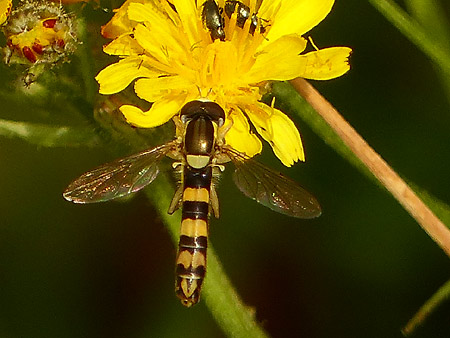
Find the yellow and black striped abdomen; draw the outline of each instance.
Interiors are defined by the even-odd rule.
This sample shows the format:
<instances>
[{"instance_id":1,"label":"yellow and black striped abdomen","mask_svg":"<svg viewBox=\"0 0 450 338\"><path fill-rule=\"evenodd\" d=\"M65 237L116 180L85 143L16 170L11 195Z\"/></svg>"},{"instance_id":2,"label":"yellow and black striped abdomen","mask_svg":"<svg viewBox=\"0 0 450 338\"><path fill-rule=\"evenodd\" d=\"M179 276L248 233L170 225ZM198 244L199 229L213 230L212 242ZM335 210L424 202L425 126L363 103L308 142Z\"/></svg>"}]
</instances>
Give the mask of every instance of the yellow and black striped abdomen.
<instances>
[{"instance_id":1,"label":"yellow and black striped abdomen","mask_svg":"<svg viewBox=\"0 0 450 338\"><path fill-rule=\"evenodd\" d=\"M186 166L184 169L184 186L182 210L182 221L181 225L179 246L176 264L176 281L175 290L183 305L190 307L199 301L201 288L206 271L206 259L208 228L208 221L210 193L212 170L210 166L200 169L196 169Z\"/></svg>"}]
</instances>

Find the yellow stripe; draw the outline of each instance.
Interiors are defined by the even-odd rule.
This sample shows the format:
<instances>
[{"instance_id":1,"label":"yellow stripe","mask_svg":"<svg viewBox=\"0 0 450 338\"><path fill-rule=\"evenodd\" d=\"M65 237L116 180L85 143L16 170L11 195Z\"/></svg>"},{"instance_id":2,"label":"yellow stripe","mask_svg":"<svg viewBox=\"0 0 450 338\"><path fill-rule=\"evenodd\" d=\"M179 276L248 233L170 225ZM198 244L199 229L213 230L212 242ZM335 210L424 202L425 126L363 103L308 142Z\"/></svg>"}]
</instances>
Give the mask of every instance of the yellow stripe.
<instances>
[{"instance_id":1,"label":"yellow stripe","mask_svg":"<svg viewBox=\"0 0 450 338\"><path fill-rule=\"evenodd\" d=\"M202 266L206 266L206 258L203 252L198 251L194 251L192 258L192 267L195 268Z\"/></svg>"},{"instance_id":2,"label":"yellow stripe","mask_svg":"<svg viewBox=\"0 0 450 338\"><path fill-rule=\"evenodd\" d=\"M206 258L205 256L202 252L198 251L194 251L193 255L188 250L184 250L179 253L179 254L177 258L176 264L182 264L185 269L188 269L189 267L196 268L200 266L206 266Z\"/></svg>"},{"instance_id":3,"label":"yellow stripe","mask_svg":"<svg viewBox=\"0 0 450 338\"><path fill-rule=\"evenodd\" d=\"M192 255L186 250L184 250L180 252L177 258L176 264L182 264L185 269L189 268L190 264L191 266L192 259Z\"/></svg>"},{"instance_id":4,"label":"yellow stripe","mask_svg":"<svg viewBox=\"0 0 450 338\"><path fill-rule=\"evenodd\" d=\"M209 193L207 189L203 188L185 188L184 192L183 193L183 201L196 201L209 203Z\"/></svg>"},{"instance_id":5,"label":"yellow stripe","mask_svg":"<svg viewBox=\"0 0 450 338\"><path fill-rule=\"evenodd\" d=\"M195 219L197 220L187 218L183 220L181 224L180 235L184 235L190 237L208 236L208 228L207 223L205 220L199 219Z\"/></svg>"},{"instance_id":6,"label":"yellow stripe","mask_svg":"<svg viewBox=\"0 0 450 338\"><path fill-rule=\"evenodd\" d=\"M187 280L188 279L183 279L180 284L182 291L188 301L188 298L192 296L197 289L198 287L197 280L193 279Z\"/></svg>"}]
</instances>

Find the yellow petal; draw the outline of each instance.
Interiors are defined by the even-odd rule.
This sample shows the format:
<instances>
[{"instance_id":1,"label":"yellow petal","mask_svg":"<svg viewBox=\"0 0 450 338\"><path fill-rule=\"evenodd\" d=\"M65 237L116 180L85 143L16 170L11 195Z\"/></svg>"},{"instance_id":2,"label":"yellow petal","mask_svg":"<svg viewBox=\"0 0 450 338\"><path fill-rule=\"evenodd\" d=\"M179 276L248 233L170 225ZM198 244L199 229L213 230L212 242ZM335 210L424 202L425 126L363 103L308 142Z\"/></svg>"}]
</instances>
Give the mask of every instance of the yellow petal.
<instances>
[{"instance_id":1,"label":"yellow petal","mask_svg":"<svg viewBox=\"0 0 450 338\"><path fill-rule=\"evenodd\" d=\"M156 20L160 21L158 17L161 12L157 11L153 3L147 2L134 2L130 3L127 11L129 19L140 23L150 22L156 19Z\"/></svg>"},{"instance_id":2,"label":"yellow petal","mask_svg":"<svg viewBox=\"0 0 450 338\"><path fill-rule=\"evenodd\" d=\"M139 44L145 49L146 53L150 55L159 62L162 66L158 68L163 68L169 64L169 58L173 56L171 51L176 48L178 44L173 35L168 34L169 27L160 31L153 28L153 26L149 27L142 24L138 24L134 31L134 37Z\"/></svg>"},{"instance_id":3,"label":"yellow petal","mask_svg":"<svg viewBox=\"0 0 450 338\"><path fill-rule=\"evenodd\" d=\"M170 96L172 97L167 97L155 102L149 110L145 112L137 107L129 105L124 105L119 108L125 117L128 123L137 127L148 128L159 126L169 121L174 115L178 113L182 106L185 102L185 98L180 96L176 97Z\"/></svg>"},{"instance_id":4,"label":"yellow petal","mask_svg":"<svg viewBox=\"0 0 450 338\"><path fill-rule=\"evenodd\" d=\"M141 3L131 3L128 10L128 15L131 20L143 23L145 27L147 27L150 32L152 43L157 44L156 48L160 49L164 46L171 47L175 44L179 44L175 38L179 33L179 31L175 31L175 27L173 21L168 18L166 13L159 10L151 3L139 4ZM146 51L151 53L155 47Z\"/></svg>"},{"instance_id":5,"label":"yellow petal","mask_svg":"<svg viewBox=\"0 0 450 338\"><path fill-rule=\"evenodd\" d=\"M279 110L259 102L258 108L266 111L266 115L262 117L262 114L249 114L251 120L257 131L264 139L270 143L276 156L281 160L283 164L289 167L290 166L299 160L304 161L304 152L299 132L293 122L283 113Z\"/></svg>"},{"instance_id":6,"label":"yellow petal","mask_svg":"<svg viewBox=\"0 0 450 338\"><path fill-rule=\"evenodd\" d=\"M133 23L129 20L127 10L128 12L128 6L133 2L141 3L146 0L127 0L119 9L115 10L116 13L110 21L106 25L102 26L101 31L102 36L106 38L113 39L123 34L132 32L135 23Z\"/></svg>"},{"instance_id":7,"label":"yellow petal","mask_svg":"<svg viewBox=\"0 0 450 338\"><path fill-rule=\"evenodd\" d=\"M9 15L11 11L12 5L12 0L0 0L0 25L2 25L5 21L6 23L7 18Z\"/></svg>"},{"instance_id":8,"label":"yellow petal","mask_svg":"<svg viewBox=\"0 0 450 338\"><path fill-rule=\"evenodd\" d=\"M272 7L279 3L281 5L274 18L271 18L272 24L266 38L269 41L274 41L284 35L288 35L294 33L302 35L310 30L324 19L331 10L335 0L278 0L270 4L271 1L263 1L259 13L262 19L264 17L264 13L269 10L269 7Z\"/></svg>"},{"instance_id":9,"label":"yellow petal","mask_svg":"<svg viewBox=\"0 0 450 338\"><path fill-rule=\"evenodd\" d=\"M198 42L200 35L198 31L199 27L198 25L199 19L195 1L191 0L171 0L176 9L179 15L182 26L183 31L187 36L189 43L191 46Z\"/></svg>"},{"instance_id":10,"label":"yellow petal","mask_svg":"<svg viewBox=\"0 0 450 338\"><path fill-rule=\"evenodd\" d=\"M128 34L120 36L115 39L105 46L104 45L103 50L106 54L113 55L125 56L134 55L138 55L143 54L144 50L137 42L137 41Z\"/></svg>"},{"instance_id":11,"label":"yellow petal","mask_svg":"<svg viewBox=\"0 0 450 338\"><path fill-rule=\"evenodd\" d=\"M141 77L155 77L160 74L152 71L147 68L142 66L142 59L138 57L128 57L103 69L95 78L100 85L99 93L107 95L114 94L124 89L135 79Z\"/></svg>"},{"instance_id":12,"label":"yellow petal","mask_svg":"<svg viewBox=\"0 0 450 338\"><path fill-rule=\"evenodd\" d=\"M305 54L300 56L301 60L298 64L299 67L304 69L302 71L299 69L299 76L305 78L319 80L326 80L338 77L346 73L350 69L349 58L352 50L347 47L330 47Z\"/></svg>"},{"instance_id":13,"label":"yellow petal","mask_svg":"<svg viewBox=\"0 0 450 338\"><path fill-rule=\"evenodd\" d=\"M307 41L303 38L297 35L290 35L288 36L284 36L264 47L257 56L254 64L249 72L243 76L243 81L249 83L256 83L268 80L279 80L277 81L289 80L299 76L297 68L290 66L298 63L299 55L306 47Z\"/></svg>"},{"instance_id":14,"label":"yellow petal","mask_svg":"<svg viewBox=\"0 0 450 338\"><path fill-rule=\"evenodd\" d=\"M169 91L185 90L193 85L186 79L180 76L161 76L154 78L146 78L137 80L135 84L135 92L140 98L150 102L156 101L164 95ZM194 91L196 88L194 85Z\"/></svg>"},{"instance_id":15,"label":"yellow petal","mask_svg":"<svg viewBox=\"0 0 450 338\"><path fill-rule=\"evenodd\" d=\"M225 142L238 151L246 154L247 156L252 157L261 152L262 146L261 142L257 136L250 131L250 127L248 122L245 116L240 112L234 112L231 118L233 122L233 126L227 133L225 137Z\"/></svg>"}]
</instances>

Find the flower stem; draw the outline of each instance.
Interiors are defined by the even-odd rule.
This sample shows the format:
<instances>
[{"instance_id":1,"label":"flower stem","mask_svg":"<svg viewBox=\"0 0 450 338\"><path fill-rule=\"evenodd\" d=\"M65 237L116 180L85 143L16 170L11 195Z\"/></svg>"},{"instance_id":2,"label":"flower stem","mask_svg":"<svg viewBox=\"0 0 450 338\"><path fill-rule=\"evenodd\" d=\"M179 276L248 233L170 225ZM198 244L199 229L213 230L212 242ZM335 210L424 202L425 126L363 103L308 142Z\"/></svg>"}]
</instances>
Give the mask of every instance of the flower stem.
<instances>
[{"instance_id":1,"label":"flower stem","mask_svg":"<svg viewBox=\"0 0 450 338\"><path fill-rule=\"evenodd\" d=\"M450 297L450 279L424 304L414 316L407 324L402 330L403 335L407 335L412 334L418 325L422 324L431 312L446 299Z\"/></svg>"},{"instance_id":2,"label":"flower stem","mask_svg":"<svg viewBox=\"0 0 450 338\"><path fill-rule=\"evenodd\" d=\"M85 20L82 18L78 18L77 23L78 31L80 36L80 40L84 43L79 45L77 54L79 58L80 66L79 68L80 70L85 92L85 100L93 105L93 104L97 90L97 85L94 80L94 67L92 55L92 49L89 48L90 41L88 35L87 25Z\"/></svg>"},{"instance_id":3,"label":"flower stem","mask_svg":"<svg viewBox=\"0 0 450 338\"><path fill-rule=\"evenodd\" d=\"M450 74L450 54L446 48L438 41L431 36L427 32L419 23L414 20L397 4L391 0L368 0L371 5L373 6L382 14L404 35L432 60L449 76ZM428 4L428 6L433 6L432 4Z\"/></svg>"},{"instance_id":4,"label":"flower stem","mask_svg":"<svg viewBox=\"0 0 450 338\"><path fill-rule=\"evenodd\" d=\"M202 294L204 297L205 303L218 324L227 336L237 338L241 337L246 338L250 337L255 338L261 338L268 337L267 333L259 326L255 319L254 312L250 307L245 305L239 297L226 274L210 242L208 245L208 258L207 273ZM175 244L177 244L179 237L179 233L180 221L179 217L169 215L165 212L170 204L171 200L171 192L173 188L168 178L161 173L157 181L152 184L152 188L145 190L147 196L152 202L156 209L160 211L160 215L166 225Z\"/></svg>"},{"instance_id":5,"label":"flower stem","mask_svg":"<svg viewBox=\"0 0 450 338\"><path fill-rule=\"evenodd\" d=\"M450 23L447 18L445 10L440 0L429 0L425 1L421 0L406 0L405 4L414 19L417 20L426 31L429 36L435 41L450 55ZM436 67L436 72L443 86L446 90L447 98L450 103L450 77L445 73L441 72L439 67Z\"/></svg>"},{"instance_id":6,"label":"flower stem","mask_svg":"<svg viewBox=\"0 0 450 338\"><path fill-rule=\"evenodd\" d=\"M401 178L367 143L349 124L338 112L313 86L303 79L298 78L291 81L292 85L330 126L351 150L379 181L399 202L440 247L450 256L450 231L435 215L428 207Z\"/></svg>"}]
</instances>

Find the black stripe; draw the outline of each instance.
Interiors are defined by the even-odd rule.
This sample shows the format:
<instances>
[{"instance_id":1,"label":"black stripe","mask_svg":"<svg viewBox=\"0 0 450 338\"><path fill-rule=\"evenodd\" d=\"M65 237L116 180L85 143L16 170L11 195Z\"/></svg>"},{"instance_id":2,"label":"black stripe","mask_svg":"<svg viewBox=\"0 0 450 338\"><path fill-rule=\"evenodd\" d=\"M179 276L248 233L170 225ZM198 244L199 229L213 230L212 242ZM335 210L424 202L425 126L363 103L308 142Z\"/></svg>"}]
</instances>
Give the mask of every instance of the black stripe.
<instances>
[{"instance_id":1,"label":"black stripe","mask_svg":"<svg viewBox=\"0 0 450 338\"><path fill-rule=\"evenodd\" d=\"M179 242L179 246L185 248L193 248L198 249L207 248L207 241L208 243L207 237L203 236L192 237L184 235L181 235L180 238Z\"/></svg>"},{"instance_id":2,"label":"black stripe","mask_svg":"<svg viewBox=\"0 0 450 338\"><path fill-rule=\"evenodd\" d=\"M206 188L209 192L210 188L212 175L212 167L210 166L200 169L196 169L186 166L184 169L184 188Z\"/></svg>"},{"instance_id":3,"label":"black stripe","mask_svg":"<svg viewBox=\"0 0 450 338\"><path fill-rule=\"evenodd\" d=\"M209 204L207 202L193 201L183 201L182 208L182 218L183 220L187 218L194 219L201 219L207 221L208 219L209 208Z\"/></svg>"},{"instance_id":4,"label":"black stripe","mask_svg":"<svg viewBox=\"0 0 450 338\"><path fill-rule=\"evenodd\" d=\"M204 277L206 273L206 267L204 266L199 266L196 268L192 268L194 267L190 266L186 268L181 264L177 264L176 270L176 274L178 279L183 278L190 278L194 277L199 278L204 278ZM184 277L185 275L189 275L191 277Z\"/></svg>"}]
</instances>

